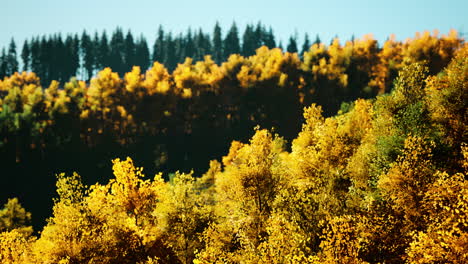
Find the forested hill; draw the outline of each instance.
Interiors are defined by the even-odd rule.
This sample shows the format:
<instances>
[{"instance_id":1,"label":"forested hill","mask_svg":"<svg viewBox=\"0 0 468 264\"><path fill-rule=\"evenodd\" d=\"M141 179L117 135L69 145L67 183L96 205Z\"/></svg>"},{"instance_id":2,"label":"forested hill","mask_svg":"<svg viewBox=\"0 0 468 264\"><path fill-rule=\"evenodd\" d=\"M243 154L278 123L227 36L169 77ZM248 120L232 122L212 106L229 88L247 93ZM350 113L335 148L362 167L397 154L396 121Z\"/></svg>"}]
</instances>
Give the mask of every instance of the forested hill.
<instances>
[{"instance_id":1,"label":"forested hill","mask_svg":"<svg viewBox=\"0 0 468 264\"><path fill-rule=\"evenodd\" d=\"M34 74L16 74L0 83L7 95L3 97L2 122L4 161L15 156L19 168L37 159L61 158L68 165L82 168L105 150L105 154L117 156L130 153L134 158L113 159L113 177L87 187L78 173L58 174L53 212L47 224L37 236L31 235L30 216L15 199L9 200L0 212L0 260L5 263L340 263L468 263L468 131L468 44L425 36L430 42L417 39L407 46L390 42L377 54L378 62L373 61L371 40L357 41L346 46L313 46L301 62L296 54L262 48L249 59L234 54L220 68L208 58L193 65L190 59L171 75L157 62L144 76L137 67L122 80L109 69L100 72L88 87L84 82L72 81L59 90L57 82L43 90ZM345 72L353 67L366 79L362 89L373 91L372 81L379 76L389 77L390 68L399 70L392 91L370 99L358 99L345 105L336 116L323 117L323 108L315 103L296 113L307 100L320 99L318 91L337 88L329 92L330 96L338 96L349 88L355 76ZM192 173L177 172L165 181L162 174L146 173L137 165L151 157L162 165L165 150L167 163L183 166L185 161L213 150L240 132L244 135L254 133L248 142L233 141L221 161L213 160L202 177ZM52 175L9 173L2 166L2 178L11 187L10 179L19 179L23 192L27 187L37 197ZM294 138L290 144L282 137L266 129L249 127L257 122L263 126L277 125L279 132ZM303 114L304 119L297 134L292 134L299 119L296 114ZM440 72L435 67L441 66L455 54L449 65ZM173 158L178 147L184 156ZM453 43L449 48L442 48L441 43ZM95 169L90 175L104 175Z\"/></svg>"},{"instance_id":2,"label":"forested hill","mask_svg":"<svg viewBox=\"0 0 468 264\"><path fill-rule=\"evenodd\" d=\"M255 126L271 129L291 142L301 130L303 109L314 103L321 105L325 116L348 112L353 107L352 101L358 98L372 98L389 92L398 73L406 65L422 63L428 67L428 74L432 76L439 73L466 44L453 32L446 36L432 35L426 32L404 42L398 42L391 38L381 46L369 36L342 43L337 38L329 45L318 43L312 45L302 54L286 52L278 48L261 47L250 57L233 54L219 64L209 55L196 62L188 57L171 72L157 61L146 72L139 66L124 74L119 74L109 67L100 71L88 82L72 79L67 82L53 81L44 86L35 72L14 73L0 81L0 157L2 168L1 201L17 196L32 213L36 229L45 224L46 217L50 215L55 187L55 173L78 171L86 184L108 181L113 158L131 156L151 175L158 171L165 172L166 179L175 171L189 172L193 169L198 176L206 171L210 160L218 159L227 153L230 144L234 139L245 143L253 135Z\"/></svg>"}]
</instances>

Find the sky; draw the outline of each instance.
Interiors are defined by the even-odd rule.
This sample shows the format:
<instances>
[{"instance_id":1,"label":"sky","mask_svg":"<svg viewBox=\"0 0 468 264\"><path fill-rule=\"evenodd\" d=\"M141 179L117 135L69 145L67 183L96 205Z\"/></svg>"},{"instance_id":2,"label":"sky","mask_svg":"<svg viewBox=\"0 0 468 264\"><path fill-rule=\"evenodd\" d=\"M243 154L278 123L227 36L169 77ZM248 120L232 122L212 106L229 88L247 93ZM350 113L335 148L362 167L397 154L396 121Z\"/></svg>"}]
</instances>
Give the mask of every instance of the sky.
<instances>
[{"instance_id":1,"label":"sky","mask_svg":"<svg viewBox=\"0 0 468 264\"><path fill-rule=\"evenodd\" d=\"M218 0L93 0L0 0L0 47L6 47L13 37L17 45L21 46L25 39L29 39L33 36L58 33L81 33L84 29L89 32L106 30L110 34L118 25L126 31L130 29L134 35L143 34L152 46L159 24L166 30L175 33L185 32L189 27L193 29L201 28L210 34L218 20L225 33L235 20L242 33L246 24L261 21L264 25L272 27L277 38L281 39L284 45L290 35L297 33L301 46L303 34L308 33L313 40L318 33L322 41L328 42L335 36L348 41L353 35L358 38L371 32L381 44L392 32L399 41L414 36L414 32L438 29L442 35L454 28L468 37L468 0L394 0L390 1L372 0L339 1L335 0L268 0L238 0L234 1Z\"/></svg>"}]
</instances>

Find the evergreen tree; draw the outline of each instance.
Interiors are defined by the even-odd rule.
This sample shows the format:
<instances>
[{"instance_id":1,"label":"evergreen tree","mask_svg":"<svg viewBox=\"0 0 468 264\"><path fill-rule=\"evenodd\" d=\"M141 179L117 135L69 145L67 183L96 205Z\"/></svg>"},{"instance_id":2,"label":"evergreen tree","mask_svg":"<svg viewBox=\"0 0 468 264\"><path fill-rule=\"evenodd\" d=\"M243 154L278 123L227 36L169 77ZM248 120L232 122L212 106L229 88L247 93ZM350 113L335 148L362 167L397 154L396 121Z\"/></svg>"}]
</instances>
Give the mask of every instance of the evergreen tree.
<instances>
[{"instance_id":1,"label":"evergreen tree","mask_svg":"<svg viewBox=\"0 0 468 264\"><path fill-rule=\"evenodd\" d=\"M51 46L49 40L45 37L47 36L42 36L39 46L39 58L40 70L37 72L40 77L41 75L41 84L44 85L49 83L50 81L50 66L52 57L51 54Z\"/></svg>"},{"instance_id":2,"label":"evergreen tree","mask_svg":"<svg viewBox=\"0 0 468 264\"><path fill-rule=\"evenodd\" d=\"M90 37L87 33L86 31L83 31L81 38L81 56L83 59L83 66L85 70L86 74L85 80L90 80L93 75L94 67L95 64L94 59L95 61L94 47L93 43Z\"/></svg>"},{"instance_id":3,"label":"evergreen tree","mask_svg":"<svg viewBox=\"0 0 468 264\"><path fill-rule=\"evenodd\" d=\"M188 57L193 58L195 54L195 45L194 40L191 29L189 27L187 34L185 42L185 49L184 58L182 58L182 61L185 61L185 57Z\"/></svg>"},{"instance_id":4,"label":"evergreen tree","mask_svg":"<svg viewBox=\"0 0 468 264\"><path fill-rule=\"evenodd\" d=\"M110 50L106 31L104 30L101 35L99 43L97 47L97 52L96 56L97 60L97 64L100 69L104 69L105 67L110 66L109 57Z\"/></svg>"},{"instance_id":5,"label":"evergreen tree","mask_svg":"<svg viewBox=\"0 0 468 264\"><path fill-rule=\"evenodd\" d=\"M321 40L318 34L317 34L313 44L321 44Z\"/></svg>"},{"instance_id":6,"label":"evergreen tree","mask_svg":"<svg viewBox=\"0 0 468 264\"><path fill-rule=\"evenodd\" d=\"M57 80L60 82L66 82L69 77L66 72L67 64L71 62L66 58L67 54L65 49L65 45L63 41L60 33L53 36L51 47L52 49L53 61L51 65L51 80Z\"/></svg>"},{"instance_id":7,"label":"evergreen tree","mask_svg":"<svg viewBox=\"0 0 468 264\"><path fill-rule=\"evenodd\" d=\"M23 71L29 71L30 69L30 59L31 61L30 54L30 49L29 44L27 38L24 42L21 54L21 56L23 63Z\"/></svg>"},{"instance_id":8,"label":"evergreen tree","mask_svg":"<svg viewBox=\"0 0 468 264\"><path fill-rule=\"evenodd\" d=\"M18 72L18 62L17 58L16 45L13 38L11 41L9 45L7 57L7 62L8 66L7 71L7 75L11 75L16 72Z\"/></svg>"},{"instance_id":9,"label":"evergreen tree","mask_svg":"<svg viewBox=\"0 0 468 264\"><path fill-rule=\"evenodd\" d=\"M268 32L265 32L264 36L263 37L263 44L269 48L271 49L276 47L275 37L274 36L273 29L270 27Z\"/></svg>"},{"instance_id":10,"label":"evergreen tree","mask_svg":"<svg viewBox=\"0 0 468 264\"><path fill-rule=\"evenodd\" d=\"M42 68L41 70L42 65L40 55L40 42L39 37L35 38L32 38L30 46L31 60L30 69L31 71L36 73L37 75L42 77Z\"/></svg>"},{"instance_id":11,"label":"evergreen tree","mask_svg":"<svg viewBox=\"0 0 468 264\"><path fill-rule=\"evenodd\" d=\"M289 38L289 42L287 46L287 52L293 53L297 53L298 52L297 43L297 38L296 36L292 36Z\"/></svg>"},{"instance_id":12,"label":"evergreen tree","mask_svg":"<svg viewBox=\"0 0 468 264\"><path fill-rule=\"evenodd\" d=\"M255 50L264 45L264 41L263 41L265 37L264 36L266 32L263 26L259 21L256 26L254 33L253 45Z\"/></svg>"},{"instance_id":13,"label":"evergreen tree","mask_svg":"<svg viewBox=\"0 0 468 264\"><path fill-rule=\"evenodd\" d=\"M74 63L76 63L72 66L76 67L74 72L77 76L79 71L82 67L82 61L80 55L80 38L78 34L76 32L73 37L73 53Z\"/></svg>"},{"instance_id":14,"label":"evergreen tree","mask_svg":"<svg viewBox=\"0 0 468 264\"><path fill-rule=\"evenodd\" d=\"M164 53L163 63L170 71L174 70L177 64L177 60L175 52L175 47L174 42L172 37L172 33L168 33L170 34L167 34L164 42L164 46L163 55Z\"/></svg>"},{"instance_id":15,"label":"evergreen tree","mask_svg":"<svg viewBox=\"0 0 468 264\"><path fill-rule=\"evenodd\" d=\"M125 40L123 34L122 29L118 27L113 33L110 43L110 50L109 65L107 66L110 66L112 70L116 72L121 76L125 73L125 69L124 64L125 58L124 54L125 48Z\"/></svg>"},{"instance_id":16,"label":"evergreen tree","mask_svg":"<svg viewBox=\"0 0 468 264\"><path fill-rule=\"evenodd\" d=\"M124 66L125 71L130 71L133 65L134 67L135 63L135 45L134 40L132 34L130 30L129 29L125 38L125 42L124 59Z\"/></svg>"},{"instance_id":17,"label":"evergreen tree","mask_svg":"<svg viewBox=\"0 0 468 264\"><path fill-rule=\"evenodd\" d=\"M221 27L220 27L218 22L216 22L213 33L213 38L212 43L213 41L213 47L212 51L213 59L218 65L220 65L223 59L223 53L222 40L222 36Z\"/></svg>"},{"instance_id":18,"label":"evergreen tree","mask_svg":"<svg viewBox=\"0 0 468 264\"><path fill-rule=\"evenodd\" d=\"M185 40L181 32L174 41L175 49L175 56L178 63L180 63L184 61L187 56L185 54L185 47L186 45Z\"/></svg>"},{"instance_id":19,"label":"evergreen tree","mask_svg":"<svg viewBox=\"0 0 468 264\"><path fill-rule=\"evenodd\" d=\"M150 54L146 39L145 39L143 35L142 34L137 42L135 52L135 65L140 66L140 67L142 71L146 71L150 65L149 66L150 58Z\"/></svg>"},{"instance_id":20,"label":"evergreen tree","mask_svg":"<svg viewBox=\"0 0 468 264\"><path fill-rule=\"evenodd\" d=\"M240 43L238 34L238 30L237 26L235 22L233 22L232 26L228 32L224 41L224 60L225 60L232 54L240 54Z\"/></svg>"},{"instance_id":21,"label":"evergreen tree","mask_svg":"<svg viewBox=\"0 0 468 264\"><path fill-rule=\"evenodd\" d=\"M198 33L195 38L195 52L196 50L194 57L193 56L194 61L199 61L203 60L205 55L209 54L211 50L211 45L210 38L203 33L201 29L199 29Z\"/></svg>"},{"instance_id":22,"label":"evergreen tree","mask_svg":"<svg viewBox=\"0 0 468 264\"><path fill-rule=\"evenodd\" d=\"M304 52L305 52L309 51L311 44L309 39L309 35L306 33L304 38L304 42L302 48L301 54L300 55L302 59L303 57Z\"/></svg>"},{"instance_id":23,"label":"evergreen tree","mask_svg":"<svg viewBox=\"0 0 468 264\"><path fill-rule=\"evenodd\" d=\"M7 61L7 55L5 49L6 48L2 48L2 51L0 57L0 80L7 76L7 70L8 66Z\"/></svg>"},{"instance_id":24,"label":"evergreen tree","mask_svg":"<svg viewBox=\"0 0 468 264\"><path fill-rule=\"evenodd\" d=\"M93 57L94 70L96 70L98 71L102 69L100 64L101 64L99 60L99 46L101 41L99 35L99 34L96 30L95 32L92 41L93 48L93 52L94 58Z\"/></svg>"},{"instance_id":25,"label":"evergreen tree","mask_svg":"<svg viewBox=\"0 0 468 264\"><path fill-rule=\"evenodd\" d=\"M245 56L250 56L255 54L256 45L255 42L255 37L254 33L253 28L251 25L247 25L244 32L243 36L242 49L242 55Z\"/></svg>"},{"instance_id":26,"label":"evergreen tree","mask_svg":"<svg viewBox=\"0 0 468 264\"><path fill-rule=\"evenodd\" d=\"M162 25L160 25L158 31L157 37L154 44L153 49L153 54L152 58L153 62L161 62L162 64L164 57L164 50L165 44L164 42L165 38L164 31Z\"/></svg>"},{"instance_id":27,"label":"evergreen tree","mask_svg":"<svg viewBox=\"0 0 468 264\"><path fill-rule=\"evenodd\" d=\"M76 75L79 65L79 52L76 42L75 44L75 40L72 35L67 35L66 39L65 40L65 50L66 55L65 57L68 62L65 64L64 75L64 79L68 79Z\"/></svg>"}]
</instances>

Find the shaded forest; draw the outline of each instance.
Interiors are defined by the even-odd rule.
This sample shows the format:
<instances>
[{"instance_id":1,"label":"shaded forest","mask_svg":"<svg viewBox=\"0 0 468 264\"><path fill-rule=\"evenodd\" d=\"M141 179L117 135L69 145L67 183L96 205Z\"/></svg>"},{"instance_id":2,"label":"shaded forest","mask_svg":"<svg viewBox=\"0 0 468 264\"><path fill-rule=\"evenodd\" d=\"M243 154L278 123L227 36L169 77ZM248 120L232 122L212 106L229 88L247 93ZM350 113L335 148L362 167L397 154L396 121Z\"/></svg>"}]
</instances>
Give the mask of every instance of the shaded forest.
<instances>
[{"instance_id":1,"label":"shaded forest","mask_svg":"<svg viewBox=\"0 0 468 264\"><path fill-rule=\"evenodd\" d=\"M263 45L246 56L234 53L217 58L215 54L185 59L179 65L155 62L145 71L145 65L118 69L91 67L89 83L73 78L66 82L58 77L46 87L35 72L13 73L0 81L0 156L4 174L0 192L4 201L11 197L0 212L0 257L12 263L240 263L403 263L463 263L467 261L468 236L466 171L468 167L466 120L467 116L468 46L454 32L442 36L425 32L403 42L389 38L381 47L370 35L341 44L337 38L328 45L319 42L312 44L301 54ZM19 201L32 213L36 234L31 226L31 214L24 210ZM48 211L53 196L53 211Z\"/></svg>"}]
</instances>

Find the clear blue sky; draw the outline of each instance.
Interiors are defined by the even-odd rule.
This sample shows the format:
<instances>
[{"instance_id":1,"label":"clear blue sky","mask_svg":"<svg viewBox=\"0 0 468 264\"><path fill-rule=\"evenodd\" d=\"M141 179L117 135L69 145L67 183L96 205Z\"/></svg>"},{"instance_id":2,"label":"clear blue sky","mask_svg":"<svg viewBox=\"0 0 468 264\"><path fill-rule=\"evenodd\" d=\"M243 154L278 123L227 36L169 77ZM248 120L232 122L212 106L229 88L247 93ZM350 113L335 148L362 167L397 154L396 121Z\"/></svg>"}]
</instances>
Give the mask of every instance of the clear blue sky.
<instances>
[{"instance_id":1,"label":"clear blue sky","mask_svg":"<svg viewBox=\"0 0 468 264\"><path fill-rule=\"evenodd\" d=\"M339 1L335 0L285 0L281 1L271 0L238 0L232 1L216 0L91 0L0 0L0 47L7 46L12 36L20 47L25 39L34 36L59 32L66 33L80 33L85 29L89 32L107 30L109 34L119 25L125 30L130 29L135 35L144 34L152 46L158 25L162 24L165 29L177 33L189 28L203 28L205 32L211 32L216 21L219 21L225 33L235 19L242 32L246 23L255 23L259 21L268 26L272 26L276 36L282 39L284 43L291 34L297 31L301 40L304 33L309 33L312 39L317 34L326 42L336 35L345 40L350 39L353 34L358 37L371 32L381 43L393 32L398 39L402 40L413 36L416 31L431 30L436 29L445 34L452 28L464 32L468 32L468 0L394 0L390 1L372 0Z\"/></svg>"}]
</instances>

